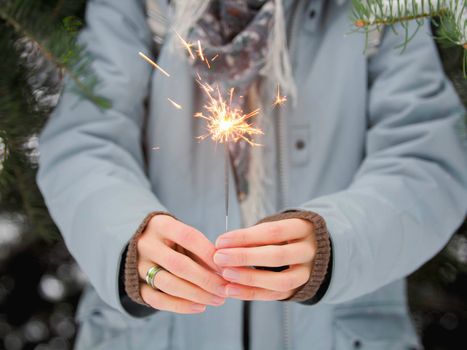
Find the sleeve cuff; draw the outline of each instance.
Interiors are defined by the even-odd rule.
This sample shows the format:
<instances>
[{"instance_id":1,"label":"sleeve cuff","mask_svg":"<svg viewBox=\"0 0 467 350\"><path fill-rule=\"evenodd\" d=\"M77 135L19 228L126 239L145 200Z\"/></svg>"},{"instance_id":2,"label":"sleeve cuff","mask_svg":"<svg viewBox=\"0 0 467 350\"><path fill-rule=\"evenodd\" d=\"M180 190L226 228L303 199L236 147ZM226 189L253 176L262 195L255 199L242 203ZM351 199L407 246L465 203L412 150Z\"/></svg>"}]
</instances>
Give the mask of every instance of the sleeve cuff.
<instances>
[{"instance_id":1,"label":"sleeve cuff","mask_svg":"<svg viewBox=\"0 0 467 350\"><path fill-rule=\"evenodd\" d=\"M314 232L317 243L317 249L312 268L312 271L309 279L305 284L298 288L296 292L290 297L283 301L294 301L308 304L317 302L317 296L325 294L322 287L326 287L330 274L329 267L331 259L331 247L330 238L325 221L319 214L309 211L287 211L282 213L263 218L259 223L269 222L290 219L302 219L311 222L314 228Z\"/></svg>"}]
</instances>

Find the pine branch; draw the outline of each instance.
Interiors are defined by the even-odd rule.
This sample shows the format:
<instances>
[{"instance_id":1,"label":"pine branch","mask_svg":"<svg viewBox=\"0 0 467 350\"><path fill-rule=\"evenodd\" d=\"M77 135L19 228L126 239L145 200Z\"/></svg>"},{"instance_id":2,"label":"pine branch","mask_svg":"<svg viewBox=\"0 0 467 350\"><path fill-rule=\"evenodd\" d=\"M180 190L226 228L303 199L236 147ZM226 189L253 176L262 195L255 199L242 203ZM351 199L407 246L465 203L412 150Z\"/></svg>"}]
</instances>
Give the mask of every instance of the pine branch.
<instances>
[{"instance_id":1,"label":"pine branch","mask_svg":"<svg viewBox=\"0 0 467 350\"><path fill-rule=\"evenodd\" d=\"M0 19L2 19L8 24L19 34L35 44L45 58L60 70L66 73L75 84L77 92L81 94L101 108L110 108L110 103L106 98L96 95L94 92L98 82L91 69L91 59L85 52L84 48L76 43L76 34L65 30L64 26L53 25L53 18L48 14L43 14L37 3L33 4L30 0L18 0L16 1L4 1L0 6ZM51 23L49 27L42 24ZM47 28L46 32L43 28Z\"/></svg>"},{"instance_id":2,"label":"pine branch","mask_svg":"<svg viewBox=\"0 0 467 350\"><path fill-rule=\"evenodd\" d=\"M102 108L106 108L110 105L107 100L94 94L98 81L91 68L92 60L83 47L76 43L77 30L81 25L81 19L72 16L81 13L84 0L71 2L56 0L0 0L0 48L2 55L0 62L0 212L18 215L25 218L23 231L48 240L58 237L58 231L50 217L35 180L37 169L37 135L42 128L54 105L60 89L63 74L67 74L74 83L74 89L78 95L83 96Z\"/></svg>"},{"instance_id":3,"label":"pine branch","mask_svg":"<svg viewBox=\"0 0 467 350\"><path fill-rule=\"evenodd\" d=\"M34 145L29 141L39 132L46 120L50 110L50 106L40 105L36 97L36 87L31 84L32 74L39 72L34 69L28 69L24 64L19 64L22 53L21 48L17 45L19 38L17 33L4 23L0 21L0 47L4 52L1 63L0 80L0 212L16 214L21 214L27 218L25 225L38 236L49 240L58 236L57 231L49 215L35 181L37 166L34 154Z\"/></svg>"},{"instance_id":4,"label":"pine branch","mask_svg":"<svg viewBox=\"0 0 467 350\"><path fill-rule=\"evenodd\" d=\"M376 25L393 25L402 22L424 19L430 17L441 16L446 12L446 8L445 4L450 1L444 0L353 0L354 8L353 14L355 26L360 27L358 28Z\"/></svg>"},{"instance_id":5,"label":"pine branch","mask_svg":"<svg viewBox=\"0 0 467 350\"><path fill-rule=\"evenodd\" d=\"M353 6L352 20L357 30L362 30L366 33L373 30L381 30L382 26L387 26L396 31L395 27L397 23L404 29L405 33L404 42L400 45L404 49L415 35L418 30L426 19L433 18L436 25L439 27L437 39L446 46L451 45L460 46L464 51L463 60L463 66L464 76L467 77L467 0L353 0ZM410 22L415 22L417 26L414 33L409 33L409 26Z\"/></svg>"}]
</instances>

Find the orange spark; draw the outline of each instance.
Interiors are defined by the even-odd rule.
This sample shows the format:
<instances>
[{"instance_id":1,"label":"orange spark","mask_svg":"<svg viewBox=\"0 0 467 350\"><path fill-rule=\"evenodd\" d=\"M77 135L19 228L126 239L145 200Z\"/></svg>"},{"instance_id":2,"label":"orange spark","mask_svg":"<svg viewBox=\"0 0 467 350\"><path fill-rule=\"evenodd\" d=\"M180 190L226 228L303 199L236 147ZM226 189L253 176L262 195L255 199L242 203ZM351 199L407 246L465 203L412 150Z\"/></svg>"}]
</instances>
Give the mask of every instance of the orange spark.
<instances>
[{"instance_id":1,"label":"orange spark","mask_svg":"<svg viewBox=\"0 0 467 350\"><path fill-rule=\"evenodd\" d=\"M143 53L141 52L139 52L139 55L145 60L152 65L161 72L168 77L170 77L170 74L168 73L163 69L156 63L151 59Z\"/></svg>"},{"instance_id":2,"label":"orange spark","mask_svg":"<svg viewBox=\"0 0 467 350\"><path fill-rule=\"evenodd\" d=\"M219 54L216 54L215 56L211 58L211 62L214 62L219 56Z\"/></svg>"},{"instance_id":3,"label":"orange spark","mask_svg":"<svg viewBox=\"0 0 467 350\"><path fill-rule=\"evenodd\" d=\"M192 48L193 44L191 43L189 43L181 37L179 33L175 32L178 37L182 43L185 48L188 52L192 59L194 60L196 59L191 48Z\"/></svg>"},{"instance_id":4,"label":"orange spark","mask_svg":"<svg viewBox=\"0 0 467 350\"><path fill-rule=\"evenodd\" d=\"M210 137L214 142L224 143L232 141L236 142L242 139L252 146L259 146L255 143L249 138L254 135L263 134L262 130L254 127L248 123L248 119L257 116L261 109L254 110L246 114L239 108L232 107L232 101L234 93L234 89L229 90L229 100L224 99L218 86L215 89L208 84L198 81L198 83L206 94L208 98L208 102L203 108L207 111L206 115L201 112L196 113L195 117L207 120L207 134L197 137L202 140Z\"/></svg>"},{"instance_id":5,"label":"orange spark","mask_svg":"<svg viewBox=\"0 0 467 350\"><path fill-rule=\"evenodd\" d=\"M188 52L190 56L193 60L197 60L192 50L193 44L188 42L184 39L182 37L179 33L175 32L175 33L181 42L184 47ZM204 55L200 40L198 40L197 43L197 54L200 59L206 64L209 69L211 69L211 66L208 58ZM220 55L215 55L211 61L213 61Z\"/></svg>"},{"instance_id":6,"label":"orange spark","mask_svg":"<svg viewBox=\"0 0 467 350\"><path fill-rule=\"evenodd\" d=\"M201 45L201 44L200 40L197 41L198 47L198 54L202 61L206 61L205 60L203 52Z\"/></svg>"},{"instance_id":7,"label":"orange spark","mask_svg":"<svg viewBox=\"0 0 467 350\"><path fill-rule=\"evenodd\" d=\"M287 101L287 97L280 94L280 87L278 83L277 88L277 94L273 103L274 108L275 107L277 106L281 106Z\"/></svg>"},{"instance_id":8,"label":"orange spark","mask_svg":"<svg viewBox=\"0 0 467 350\"><path fill-rule=\"evenodd\" d=\"M171 99L169 98L167 98L170 103L176 108L178 109L182 109L182 106Z\"/></svg>"}]
</instances>

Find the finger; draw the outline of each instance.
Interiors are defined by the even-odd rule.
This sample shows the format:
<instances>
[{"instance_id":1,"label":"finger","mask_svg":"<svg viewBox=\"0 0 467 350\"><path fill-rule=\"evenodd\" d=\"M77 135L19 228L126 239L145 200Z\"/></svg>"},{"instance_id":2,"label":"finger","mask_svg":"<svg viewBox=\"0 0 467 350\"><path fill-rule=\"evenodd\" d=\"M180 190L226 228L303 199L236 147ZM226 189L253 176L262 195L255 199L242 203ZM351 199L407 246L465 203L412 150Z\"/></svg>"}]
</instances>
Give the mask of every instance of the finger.
<instances>
[{"instance_id":1,"label":"finger","mask_svg":"<svg viewBox=\"0 0 467 350\"><path fill-rule=\"evenodd\" d=\"M263 270L259 270L248 268L228 268L223 270L222 276L227 280L234 283L276 291L283 292L294 290L307 282L311 272L311 268L309 264L303 264L299 265L295 265L284 271L280 272L274 272Z\"/></svg>"},{"instance_id":2,"label":"finger","mask_svg":"<svg viewBox=\"0 0 467 350\"><path fill-rule=\"evenodd\" d=\"M291 296L293 292L283 292L273 291L256 287L245 286L237 284L230 284L225 288L229 298L244 300L260 300L264 301L281 300L285 299Z\"/></svg>"},{"instance_id":3,"label":"finger","mask_svg":"<svg viewBox=\"0 0 467 350\"><path fill-rule=\"evenodd\" d=\"M198 264L187 256L171 249L160 243L159 243L153 248L156 253L154 253L151 259L154 262L178 277L194 284L206 291L212 294L223 297L225 296L225 288L226 282L216 273Z\"/></svg>"},{"instance_id":4,"label":"finger","mask_svg":"<svg viewBox=\"0 0 467 350\"><path fill-rule=\"evenodd\" d=\"M303 264L304 263L311 262L314 256L314 247L306 241L300 241L300 242L282 245L270 245L257 247L237 248L231 248L221 249L216 252L214 256L214 262L221 266L253 266L276 267L287 265Z\"/></svg>"},{"instance_id":5,"label":"finger","mask_svg":"<svg viewBox=\"0 0 467 350\"><path fill-rule=\"evenodd\" d=\"M248 228L231 231L223 234L218 237L215 244L216 248L239 247L258 246L262 245L275 244L303 238L310 234L310 230L312 230L312 224L300 219L289 219L259 224Z\"/></svg>"},{"instance_id":6,"label":"finger","mask_svg":"<svg viewBox=\"0 0 467 350\"><path fill-rule=\"evenodd\" d=\"M161 270L156 275L153 280L153 285L158 289L170 295L191 301L195 303L216 306L224 305L225 299L210 293L184 280L183 280L167 271ZM139 263L138 266L139 274L142 279L145 279L146 273L154 264L148 261Z\"/></svg>"},{"instance_id":7,"label":"finger","mask_svg":"<svg viewBox=\"0 0 467 350\"><path fill-rule=\"evenodd\" d=\"M192 314L204 312L207 306L205 305L194 303L190 301L175 297L153 289L147 285L141 282L140 287L140 293L143 300L149 305L154 308L158 310L167 311L173 312L181 314Z\"/></svg>"},{"instance_id":8,"label":"finger","mask_svg":"<svg viewBox=\"0 0 467 350\"><path fill-rule=\"evenodd\" d=\"M174 219L170 221L166 220L155 222L161 235L165 238L170 240L199 257L204 263L212 269L220 272L219 268L213 261L213 256L215 252L215 248L208 238L199 231L194 228Z\"/></svg>"},{"instance_id":9,"label":"finger","mask_svg":"<svg viewBox=\"0 0 467 350\"><path fill-rule=\"evenodd\" d=\"M189 251L183 248L181 248L185 251L181 252L181 253L187 256L195 262L208 270L213 271L213 268L205 263L203 260L196 255ZM219 275L221 274L222 268L215 264L216 268L214 271Z\"/></svg>"}]
</instances>

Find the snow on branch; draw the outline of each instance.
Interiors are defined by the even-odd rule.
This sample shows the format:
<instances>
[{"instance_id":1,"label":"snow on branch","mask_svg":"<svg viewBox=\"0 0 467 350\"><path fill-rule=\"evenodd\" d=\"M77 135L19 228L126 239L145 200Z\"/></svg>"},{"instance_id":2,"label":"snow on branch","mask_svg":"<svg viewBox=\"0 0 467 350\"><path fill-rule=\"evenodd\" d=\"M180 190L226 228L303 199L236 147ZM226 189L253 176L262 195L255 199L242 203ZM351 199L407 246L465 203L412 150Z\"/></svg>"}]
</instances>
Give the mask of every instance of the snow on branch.
<instances>
[{"instance_id":1,"label":"snow on branch","mask_svg":"<svg viewBox=\"0 0 467 350\"><path fill-rule=\"evenodd\" d=\"M460 47L464 50L463 60L464 74L467 78L467 0L353 0L353 12L352 17L353 23L357 31L364 31L368 37L368 33L375 30L380 30L384 27L390 27L397 32L396 25L402 27L405 32L404 41L400 46L404 49L410 41L416 34L418 30L425 20L431 18L437 29L437 39L446 46L451 46L455 45ZM417 23L416 30L410 34L409 30L409 24L414 22Z\"/></svg>"}]
</instances>

